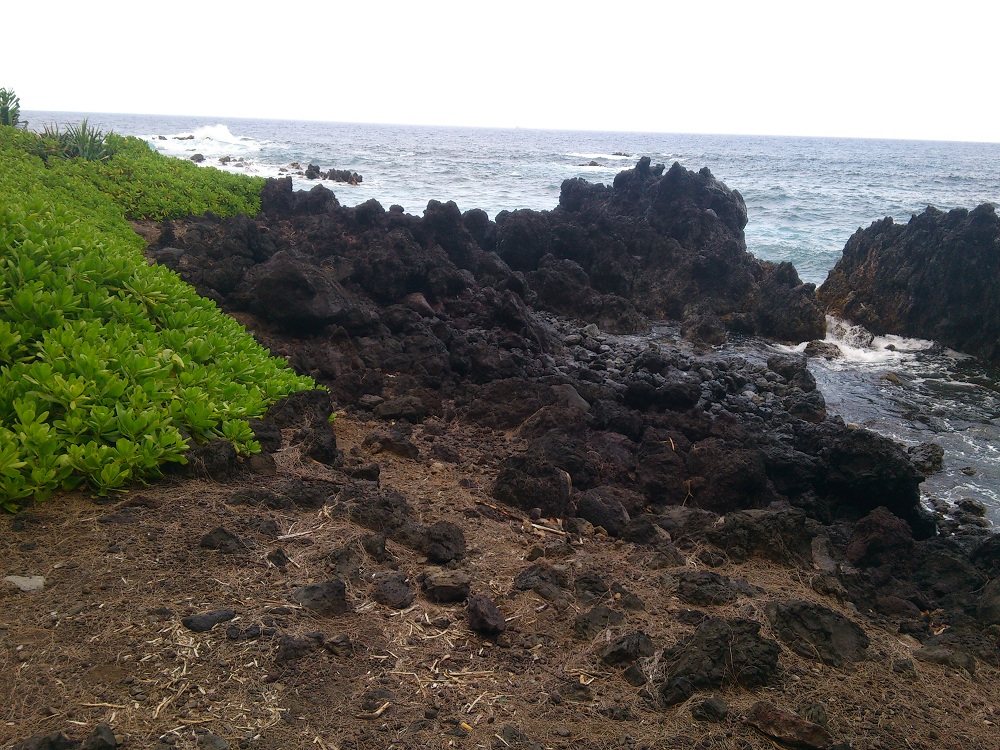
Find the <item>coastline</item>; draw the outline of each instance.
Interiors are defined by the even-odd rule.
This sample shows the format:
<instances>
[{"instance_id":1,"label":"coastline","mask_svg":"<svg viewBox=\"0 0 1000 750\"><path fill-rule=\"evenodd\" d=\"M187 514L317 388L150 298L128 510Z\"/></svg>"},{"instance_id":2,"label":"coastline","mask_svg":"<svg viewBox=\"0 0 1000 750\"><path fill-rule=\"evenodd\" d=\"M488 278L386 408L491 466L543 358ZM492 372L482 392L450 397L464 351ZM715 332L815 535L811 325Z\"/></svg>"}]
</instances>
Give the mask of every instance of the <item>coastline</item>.
<instances>
[{"instance_id":1,"label":"coastline","mask_svg":"<svg viewBox=\"0 0 1000 750\"><path fill-rule=\"evenodd\" d=\"M75 498L6 519L5 555L20 571L42 570L50 584L34 595L4 588L11 647L2 653L17 674L37 676L9 696L21 719L2 738L104 721L133 743L160 748L231 744L265 748L314 743L421 747L465 740L500 746L704 745L768 748L775 737L813 747L963 747L988 742L997 717L997 543L970 514L939 538L919 508L916 466L893 443L830 418L802 357L773 355L753 363L714 347L721 325L778 325L766 308L745 322L723 307L690 310L672 341L615 345L600 326L567 320L562 305L595 305L613 322L632 325L641 303L581 284L569 301L546 289L546 273L580 274L536 242L550 230L536 214L518 216L530 232L440 203L418 218L369 204L347 209L323 189L301 194L271 183L257 219L198 217L147 226L150 259L176 268L204 294L217 300L271 349L329 386L340 414L330 429L331 403L314 394L290 398L252 426L266 453L244 462L209 444L191 456L194 479L165 481L103 507ZM676 173L686 203L656 202L665 217L681 216L663 235L713 237L713 250L730 253L742 230L734 196L706 210L697 196L721 193L704 174ZM572 206L615 197L578 184L566 193ZM763 297L808 292L786 270ZM490 236L510 261L484 250ZM635 170L643 188L658 176ZM754 707L763 700L791 717ZM733 268L758 268L740 255Z\"/></svg>"}]
</instances>

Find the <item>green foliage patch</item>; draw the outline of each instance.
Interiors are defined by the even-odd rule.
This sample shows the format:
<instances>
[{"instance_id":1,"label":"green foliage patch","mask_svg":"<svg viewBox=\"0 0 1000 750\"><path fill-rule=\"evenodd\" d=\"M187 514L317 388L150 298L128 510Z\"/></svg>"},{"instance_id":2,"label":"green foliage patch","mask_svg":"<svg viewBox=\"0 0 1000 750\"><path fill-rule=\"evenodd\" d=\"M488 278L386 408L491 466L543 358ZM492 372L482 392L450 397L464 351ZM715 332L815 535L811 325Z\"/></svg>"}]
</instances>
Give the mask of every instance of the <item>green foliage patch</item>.
<instances>
[{"instance_id":1,"label":"green foliage patch","mask_svg":"<svg viewBox=\"0 0 1000 750\"><path fill-rule=\"evenodd\" d=\"M101 494L159 474L164 463L182 462L189 445L220 437L228 438L242 454L259 450L246 419L261 415L272 402L294 391L316 387L310 379L296 375L263 348L237 323L168 269L145 262L142 243L125 218L163 218L210 210L225 216L253 208L254 181L159 156L142 141L111 136L115 153L103 161L43 159L38 152L41 135L0 126L0 504L9 511L59 490L86 485ZM231 177L242 183L233 191Z\"/></svg>"}]
</instances>

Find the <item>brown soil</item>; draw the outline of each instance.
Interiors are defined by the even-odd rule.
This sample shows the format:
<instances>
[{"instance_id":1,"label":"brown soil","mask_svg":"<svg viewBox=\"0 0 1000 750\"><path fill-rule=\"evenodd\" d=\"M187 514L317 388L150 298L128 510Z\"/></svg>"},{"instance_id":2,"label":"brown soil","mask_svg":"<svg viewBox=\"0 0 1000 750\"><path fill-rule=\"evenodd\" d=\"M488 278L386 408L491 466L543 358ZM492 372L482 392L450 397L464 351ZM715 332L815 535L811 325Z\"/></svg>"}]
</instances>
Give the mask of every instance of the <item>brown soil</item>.
<instances>
[{"instance_id":1,"label":"brown soil","mask_svg":"<svg viewBox=\"0 0 1000 750\"><path fill-rule=\"evenodd\" d=\"M531 523L518 511L498 507L488 494L498 459L518 447L516 436L455 423L434 422L413 432L421 453L417 461L380 453L381 486L403 492L423 523L448 520L463 527L470 551L456 567L472 576L472 591L490 596L508 620L508 631L492 641L470 630L463 604L436 605L419 593L411 607L398 612L371 600L371 576L391 567L362 556L359 577L347 581L353 612L325 619L301 607L289 596L295 587L332 577L331 552L370 533L329 510L270 510L226 502L239 487L276 480L248 476L222 485L207 480L167 481L107 500L70 494L0 521L0 567L5 575L43 575L45 590L25 594L4 582L0 596L0 746L56 730L83 739L100 722L108 722L126 748L211 747L250 748L499 748L536 745L545 748L770 748L776 745L740 719L760 699L805 715L822 703L834 739L855 748L994 748L1000 745L1000 673L982 664L975 673L914 661L915 675L894 673L892 663L909 657L917 641L881 629L848 606L812 591L810 570L783 568L761 561L715 568L721 574L750 580L766 594L704 609L708 614L756 619L771 638L763 608L769 600L796 598L822 603L862 623L871 641L869 659L850 669L834 669L782 649L779 686L750 691L735 686L718 692L730 706L729 717L718 724L695 721L691 709L710 694L698 694L671 709L657 705L663 650L695 632L675 615L686 606L668 592L649 550L596 534L571 536L554 521ZM588 641L574 637L574 617L590 608L570 591L558 605L513 587L533 546L574 575L590 570L640 598L646 607ZM638 629L650 635L657 651L639 662L649 682L644 690L623 680L621 669L602 665L597 652L618 636ZM293 659L277 653L284 636L348 634L355 653L346 657L317 645ZM344 482L344 476L287 448L276 455L279 474ZM376 424L343 414L334 424L341 450L358 449ZM241 538L246 549L231 555L199 547L202 536L219 525ZM201 634L181 626L182 616L231 608L237 617ZM412 581L432 567L422 555L391 541L386 546ZM458 451L460 463L440 463L429 457L432 441ZM245 631L255 625L276 631L256 638L232 640L226 629ZM266 559L280 547L291 560L283 570ZM697 550L686 550L687 567L698 567Z\"/></svg>"}]
</instances>

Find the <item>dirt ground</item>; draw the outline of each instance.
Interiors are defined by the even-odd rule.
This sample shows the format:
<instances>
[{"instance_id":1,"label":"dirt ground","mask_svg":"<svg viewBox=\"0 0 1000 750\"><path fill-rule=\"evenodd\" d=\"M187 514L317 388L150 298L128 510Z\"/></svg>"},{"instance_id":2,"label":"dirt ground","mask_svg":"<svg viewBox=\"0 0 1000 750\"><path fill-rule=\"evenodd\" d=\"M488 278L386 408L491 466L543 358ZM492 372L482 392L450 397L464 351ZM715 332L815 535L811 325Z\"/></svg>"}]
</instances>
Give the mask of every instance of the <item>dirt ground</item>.
<instances>
[{"instance_id":1,"label":"dirt ground","mask_svg":"<svg viewBox=\"0 0 1000 750\"><path fill-rule=\"evenodd\" d=\"M434 420L413 430L419 458L369 453L361 442L377 425L356 414L341 414L334 424L340 449L379 462L381 486L402 492L424 524L450 520L464 529L469 552L451 567L469 574L473 591L491 597L507 621L507 631L493 640L471 631L464 603L437 604L420 592L419 577L435 567L422 555L390 540L382 563L356 542L370 533L328 505L318 510L276 510L229 503L235 491L290 476L344 483L345 476L288 448L276 454L278 478L248 475L223 485L207 480L168 480L104 500L69 494L0 521L1 575L44 575L45 589L26 593L5 582L0 588L0 745L6 747L35 734L61 731L78 740L106 721L124 748L223 748L351 750L383 748L770 748L778 746L743 719L751 706L762 699L825 724L837 743L859 749L1000 748L1000 674L985 664L969 672L914 660L912 672L893 671L918 645L914 639L886 631L835 598L820 596L809 586L814 571L783 568L757 559L741 566L724 562L713 570L760 586L766 593L703 609L707 614L757 620L772 638L763 609L769 600L802 599L830 607L861 623L871 641L868 659L846 670L829 667L782 648L778 686L750 691L736 686L719 690L730 711L722 721L696 721L691 712L712 693L698 693L679 705L663 709L657 697L664 670L661 652L695 632L651 550L597 534L567 535L557 521L530 521L519 511L497 506L488 492L500 458L519 446L516 435ZM624 620L582 640L574 631L576 616L592 607L571 590L554 602L514 587L514 579L538 553L573 577L593 571L612 587L604 603L624 613ZM637 630L650 636L656 651L638 662L647 685L630 685L620 668L602 664L598 652L619 636ZM323 618L297 604L290 594L298 587L340 574L346 579L352 612ZM373 581L394 569L407 574L418 595L401 611L373 601ZM189 615L226 609L236 616L205 632L191 631L180 620ZM236 552L202 548L202 537L219 526L240 538ZM455 451L459 462L437 461L429 449L434 442ZM702 566L695 550L685 550L687 568ZM362 550L353 558L337 551Z\"/></svg>"}]
</instances>

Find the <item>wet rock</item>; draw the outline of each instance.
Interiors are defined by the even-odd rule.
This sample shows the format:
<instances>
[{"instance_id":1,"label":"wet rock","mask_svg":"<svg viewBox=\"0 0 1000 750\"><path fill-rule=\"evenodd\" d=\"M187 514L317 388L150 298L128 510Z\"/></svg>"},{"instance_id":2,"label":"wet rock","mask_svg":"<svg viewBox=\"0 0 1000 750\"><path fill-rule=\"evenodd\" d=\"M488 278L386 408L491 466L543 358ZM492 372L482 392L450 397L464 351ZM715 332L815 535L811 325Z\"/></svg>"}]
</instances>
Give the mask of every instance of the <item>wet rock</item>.
<instances>
[{"instance_id":1,"label":"wet rock","mask_svg":"<svg viewBox=\"0 0 1000 750\"><path fill-rule=\"evenodd\" d=\"M752 597L761 594L763 590L742 580L729 578L707 570L683 570L671 576L676 584L676 595L685 602L699 606L727 604L741 597Z\"/></svg>"},{"instance_id":2,"label":"wet rock","mask_svg":"<svg viewBox=\"0 0 1000 750\"><path fill-rule=\"evenodd\" d=\"M759 634L760 625L752 621L739 619L731 620L712 618L702 623L693 635L674 647L664 651L666 678L660 690L661 699L666 707L684 701L695 691L737 684L749 688L770 684L777 676L780 647L776 642L763 638Z\"/></svg>"},{"instance_id":3,"label":"wet rock","mask_svg":"<svg viewBox=\"0 0 1000 750\"><path fill-rule=\"evenodd\" d=\"M819 660L828 665L840 668L866 658L869 640L860 626L842 615L830 609L804 601L792 600L783 602L770 602L765 610L771 629L784 644L801 656Z\"/></svg>"},{"instance_id":4,"label":"wet rock","mask_svg":"<svg viewBox=\"0 0 1000 750\"><path fill-rule=\"evenodd\" d=\"M474 631L487 636L494 636L504 632L506 628L506 621L502 614L490 598L482 594L474 594L468 598L468 607L469 627Z\"/></svg>"},{"instance_id":5,"label":"wet rock","mask_svg":"<svg viewBox=\"0 0 1000 750\"><path fill-rule=\"evenodd\" d=\"M994 363L1000 358L1000 298L996 283L1000 270L996 249L1000 231L1000 220L993 205L986 203L972 210L955 209L946 213L931 206L902 226L887 217L854 234L846 244L842 256L818 292L821 300L834 314L864 326L875 334L887 333L930 339Z\"/></svg>"},{"instance_id":6,"label":"wet rock","mask_svg":"<svg viewBox=\"0 0 1000 750\"><path fill-rule=\"evenodd\" d=\"M654 652L653 641L644 633L639 631L624 635L602 650L600 656L601 661L612 666L620 666L630 664L636 661L640 658L652 656Z\"/></svg>"},{"instance_id":7,"label":"wet rock","mask_svg":"<svg viewBox=\"0 0 1000 750\"><path fill-rule=\"evenodd\" d=\"M784 746L799 748L803 750L830 750L834 744L834 739L826 729L819 725L804 719L790 712L780 710L772 704L761 701L753 705L746 715L746 721L761 733Z\"/></svg>"},{"instance_id":8,"label":"wet rock","mask_svg":"<svg viewBox=\"0 0 1000 750\"><path fill-rule=\"evenodd\" d=\"M789 384L807 393L816 389L815 379L809 371L806 356L801 354L776 354L767 358L767 368L779 375Z\"/></svg>"},{"instance_id":9,"label":"wet rock","mask_svg":"<svg viewBox=\"0 0 1000 750\"><path fill-rule=\"evenodd\" d=\"M346 591L346 586L341 579L331 579L320 583L303 586L295 590L292 596L294 600L304 607L324 616L334 616L346 613L352 609L347 600Z\"/></svg>"},{"instance_id":10,"label":"wet rock","mask_svg":"<svg viewBox=\"0 0 1000 750\"><path fill-rule=\"evenodd\" d=\"M942 470L943 466L944 448L938 444L929 442L925 442L911 447L907 449L907 453L916 468L925 476L929 476Z\"/></svg>"},{"instance_id":11,"label":"wet rock","mask_svg":"<svg viewBox=\"0 0 1000 750\"><path fill-rule=\"evenodd\" d=\"M429 574L422 582L422 587L429 599L442 603L447 603L463 601L469 596L470 591L471 577L463 571L444 570Z\"/></svg>"},{"instance_id":12,"label":"wet rock","mask_svg":"<svg viewBox=\"0 0 1000 750\"><path fill-rule=\"evenodd\" d=\"M809 341L804 350L804 354L808 357L822 358L828 360L835 360L843 357L843 353L839 346L833 343L825 341Z\"/></svg>"},{"instance_id":13,"label":"wet rock","mask_svg":"<svg viewBox=\"0 0 1000 750\"><path fill-rule=\"evenodd\" d=\"M720 722L726 719L729 713L729 707L725 700L716 696L697 702L692 708L692 718L698 721L709 722Z\"/></svg>"},{"instance_id":14,"label":"wet rock","mask_svg":"<svg viewBox=\"0 0 1000 750\"><path fill-rule=\"evenodd\" d=\"M728 336L723 322L715 315L702 313L685 317L681 325L681 336L691 342L708 346L719 346L726 343Z\"/></svg>"},{"instance_id":15,"label":"wet rock","mask_svg":"<svg viewBox=\"0 0 1000 750\"><path fill-rule=\"evenodd\" d=\"M440 521L426 528L421 549L431 562L443 564L456 560L461 560L466 554L466 540L463 530L455 524L447 521Z\"/></svg>"},{"instance_id":16,"label":"wet rock","mask_svg":"<svg viewBox=\"0 0 1000 750\"><path fill-rule=\"evenodd\" d=\"M192 631L197 632L207 632L219 624L233 619L237 614L232 610L224 609L189 616L182 618L181 622L183 626Z\"/></svg>"},{"instance_id":17,"label":"wet rock","mask_svg":"<svg viewBox=\"0 0 1000 750\"><path fill-rule=\"evenodd\" d=\"M409 582L408 576L404 573L392 573L382 577L377 581L371 597L380 604L399 610L405 609L414 601L416 594Z\"/></svg>"},{"instance_id":18,"label":"wet rock","mask_svg":"<svg viewBox=\"0 0 1000 750\"><path fill-rule=\"evenodd\" d=\"M199 546L206 549L217 550L225 554L232 554L245 551L247 549L241 539L227 530L221 527L217 527L203 536L200 541Z\"/></svg>"}]
</instances>

